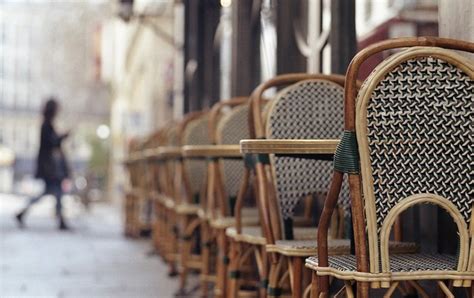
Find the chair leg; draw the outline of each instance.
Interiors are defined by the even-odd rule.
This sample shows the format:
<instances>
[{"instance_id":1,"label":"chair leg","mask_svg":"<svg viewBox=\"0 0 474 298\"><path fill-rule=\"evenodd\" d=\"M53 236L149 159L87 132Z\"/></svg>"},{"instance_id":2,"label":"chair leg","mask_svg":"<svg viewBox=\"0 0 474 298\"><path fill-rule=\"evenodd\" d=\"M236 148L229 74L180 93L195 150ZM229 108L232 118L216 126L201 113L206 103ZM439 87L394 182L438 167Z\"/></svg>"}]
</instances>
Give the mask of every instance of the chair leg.
<instances>
[{"instance_id":1,"label":"chair leg","mask_svg":"<svg viewBox=\"0 0 474 298\"><path fill-rule=\"evenodd\" d=\"M426 292L417 282L413 280L408 280L410 281L406 281L412 286L416 289L417 293L423 298L429 298L429 296Z\"/></svg>"},{"instance_id":2,"label":"chair leg","mask_svg":"<svg viewBox=\"0 0 474 298\"><path fill-rule=\"evenodd\" d=\"M354 298L354 292L353 294L352 283L351 285L350 281L344 281L346 292L346 297L349 298ZM358 295L357 297L362 297Z\"/></svg>"},{"instance_id":3,"label":"chair leg","mask_svg":"<svg viewBox=\"0 0 474 298\"><path fill-rule=\"evenodd\" d=\"M170 221L167 223L166 230L166 234L167 234L165 239L166 243L170 243L165 252L167 255L176 255L178 252L178 240L179 234L175 225L174 221ZM176 256L175 256L168 262L170 263L170 267L169 276L175 276L178 274L176 266L177 266L177 260Z\"/></svg>"},{"instance_id":4,"label":"chair leg","mask_svg":"<svg viewBox=\"0 0 474 298\"><path fill-rule=\"evenodd\" d=\"M291 259L292 273L293 271L291 284L292 288L292 297L297 298L301 298L303 294L302 283L302 281L303 259L299 257L295 257Z\"/></svg>"},{"instance_id":5,"label":"chair leg","mask_svg":"<svg viewBox=\"0 0 474 298\"><path fill-rule=\"evenodd\" d=\"M369 296L369 283L365 282L358 282L357 285L357 297L364 298L368 298Z\"/></svg>"},{"instance_id":6,"label":"chair leg","mask_svg":"<svg viewBox=\"0 0 474 298\"><path fill-rule=\"evenodd\" d=\"M187 235L183 234L178 235L181 237L180 242L179 252L180 254L180 268L181 266L180 275L180 291L184 291L186 287L187 276L188 272L187 264L191 251L191 243L190 239L187 239ZM183 216L182 224L182 228L183 232L186 229L188 221L186 217L187 216Z\"/></svg>"},{"instance_id":7,"label":"chair leg","mask_svg":"<svg viewBox=\"0 0 474 298\"><path fill-rule=\"evenodd\" d=\"M276 262L271 264L270 267L269 275L268 293L267 291L268 296L272 297L276 297L280 295L278 287L280 274L283 264L283 257L279 256L281 257L278 257Z\"/></svg>"},{"instance_id":8,"label":"chair leg","mask_svg":"<svg viewBox=\"0 0 474 298\"><path fill-rule=\"evenodd\" d=\"M230 261L228 270L229 280L229 285L226 297L230 297L234 298L237 297L239 286L240 288L239 282L239 278L238 274L236 274L239 267L240 258L241 254L241 245L239 242L231 240L230 245L230 250L229 255Z\"/></svg>"},{"instance_id":9,"label":"chair leg","mask_svg":"<svg viewBox=\"0 0 474 298\"><path fill-rule=\"evenodd\" d=\"M454 296L450 290L443 281L437 281L437 283L439 287L448 298L454 298Z\"/></svg>"},{"instance_id":10,"label":"chair leg","mask_svg":"<svg viewBox=\"0 0 474 298\"><path fill-rule=\"evenodd\" d=\"M312 271L312 275L311 288L310 297L313 298L318 298L319 294L318 283L319 279L317 275L316 271Z\"/></svg>"},{"instance_id":11,"label":"chair leg","mask_svg":"<svg viewBox=\"0 0 474 298\"><path fill-rule=\"evenodd\" d=\"M311 284L308 284L304 290L303 295L302 297L305 298L310 298L311 296Z\"/></svg>"},{"instance_id":12,"label":"chair leg","mask_svg":"<svg viewBox=\"0 0 474 298\"><path fill-rule=\"evenodd\" d=\"M391 298L396 288L398 287L399 283L400 282L393 282L390 287L384 295L383 297L386 298Z\"/></svg>"},{"instance_id":13,"label":"chair leg","mask_svg":"<svg viewBox=\"0 0 474 298\"><path fill-rule=\"evenodd\" d=\"M218 255L216 272L217 274L216 291L218 295L215 296L221 297L225 297L227 282L227 276L226 271L227 273L228 253L228 245L224 229L220 229L216 232L218 233L217 237L218 237L217 241L218 245Z\"/></svg>"},{"instance_id":14,"label":"chair leg","mask_svg":"<svg viewBox=\"0 0 474 298\"><path fill-rule=\"evenodd\" d=\"M180 285L180 289L185 291L188 272L188 270L187 263L190 255L191 247L191 242L187 240L188 241L183 241L181 248L181 260Z\"/></svg>"},{"instance_id":15,"label":"chair leg","mask_svg":"<svg viewBox=\"0 0 474 298\"><path fill-rule=\"evenodd\" d=\"M260 283L259 288L259 294L262 298L267 296L267 282L269 278L268 269L268 257L267 255L265 246L260 246L260 248L258 248L254 251L259 252L258 256L260 257L259 268Z\"/></svg>"},{"instance_id":16,"label":"chair leg","mask_svg":"<svg viewBox=\"0 0 474 298\"><path fill-rule=\"evenodd\" d=\"M316 298L325 298L329 297L329 290L323 290L321 287L322 283L326 283L329 285L329 278L328 276L317 276L317 287L315 287L316 294L315 295ZM329 286L326 287L329 289Z\"/></svg>"},{"instance_id":17,"label":"chair leg","mask_svg":"<svg viewBox=\"0 0 474 298\"><path fill-rule=\"evenodd\" d=\"M201 279L201 291L202 297L207 297L208 293L208 279L210 272L209 270L210 266L210 242L209 227L207 224L203 223L201 227L201 252L202 256Z\"/></svg>"}]
</instances>

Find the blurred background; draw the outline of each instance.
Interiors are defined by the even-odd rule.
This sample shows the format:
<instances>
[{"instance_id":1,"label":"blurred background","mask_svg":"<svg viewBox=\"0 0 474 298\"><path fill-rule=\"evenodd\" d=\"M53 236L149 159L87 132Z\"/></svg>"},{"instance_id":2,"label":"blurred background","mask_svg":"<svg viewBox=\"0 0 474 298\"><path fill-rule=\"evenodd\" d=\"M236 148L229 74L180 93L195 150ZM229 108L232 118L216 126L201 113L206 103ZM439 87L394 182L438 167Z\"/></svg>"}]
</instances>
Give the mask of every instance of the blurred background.
<instances>
[{"instance_id":1,"label":"blurred background","mask_svg":"<svg viewBox=\"0 0 474 298\"><path fill-rule=\"evenodd\" d=\"M212 106L215 102L237 96L248 96L258 84L278 74L296 72L345 73L346 67L357 50L381 40L398 37L417 36L442 36L474 41L474 8L471 0L116 0L0 0L0 296L36 296L108 297L119 294L129 297L167 296L171 288L156 281L166 279L157 262L144 259L145 252L151 248L149 243L131 242L121 238L122 212L120 205L128 184L128 174L123 164L131 140L149 135L172 119L180 119L185 113ZM34 211L43 214L47 221L32 216L30 226L45 227L51 231L38 228L19 233L12 218L14 213L27 197L41 193L43 184L34 178L35 162L38 153L42 106L48 96L54 96L60 100L61 110L55 125L59 132L72 130L71 137L63 144L73 175L66 186L66 213L76 230L75 234L60 236L49 223L53 215L53 200L46 201L44 211ZM371 68L385 57L376 56L360 71L361 78L366 77ZM43 255L49 255L56 250L57 262L41 263ZM432 229L434 218L422 229ZM55 274L44 276L45 268Z\"/></svg>"},{"instance_id":2,"label":"blurred background","mask_svg":"<svg viewBox=\"0 0 474 298\"><path fill-rule=\"evenodd\" d=\"M132 137L147 135L173 117L178 118L184 113L238 94L248 94L258 83L279 73L301 71L330 73L331 69L331 46L328 35L335 25L331 23L331 0L301 0L278 6L276 0L248 1L217 0L195 1L134 0L0 0L0 193L36 194L41 186L33 179L34 169L39 140L40 108L46 97L53 94L62 102L62 111L57 122L58 130L73 129L72 138L64 145L73 171L73 177L70 190L73 194L90 195L92 200L118 200L126 181L121 163L126 153L127 144ZM438 0L359 0L354 1L356 36L342 26L337 30L347 31L347 41L353 50L387 38L403 36L438 35ZM250 61L246 67L236 65L236 59Z\"/></svg>"}]
</instances>

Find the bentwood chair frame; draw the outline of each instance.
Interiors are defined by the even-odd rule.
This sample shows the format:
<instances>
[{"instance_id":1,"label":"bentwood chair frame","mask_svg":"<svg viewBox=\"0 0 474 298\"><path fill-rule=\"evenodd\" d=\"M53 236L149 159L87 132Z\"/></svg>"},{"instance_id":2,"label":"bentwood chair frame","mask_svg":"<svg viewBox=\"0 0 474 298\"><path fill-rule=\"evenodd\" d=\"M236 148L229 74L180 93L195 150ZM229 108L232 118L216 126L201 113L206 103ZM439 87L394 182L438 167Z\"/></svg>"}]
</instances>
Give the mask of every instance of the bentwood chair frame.
<instances>
[{"instance_id":1,"label":"bentwood chair frame","mask_svg":"<svg viewBox=\"0 0 474 298\"><path fill-rule=\"evenodd\" d=\"M330 180L330 161L333 151L328 154L297 155L279 152L274 147L286 141L291 146L289 139L298 139L317 140L311 145L314 147L320 144L322 150L329 148L335 149L338 142L337 138L343 126L343 96L344 76L334 75L324 75L295 74L286 76L290 81L279 81L277 87L289 86L279 92L276 98L270 101L264 132L256 130L256 137L263 140L250 141L253 152L263 157L258 164L264 174L257 175L260 199L266 203L270 222L266 248L272 259L269 275L268 296L281 296L284 281L289 281L290 291L293 297L302 297L304 290L310 283L309 275L303 275L303 263L305 257L310 256L317 250L316 237L316 228L303 229L294 227L295 216L292 209L305 198L324 195ZM333 240L331 244L330 254L347 253L350 248L349 240ZM262 121L262 113L252 113L257 128ZM344 214L340 213L335 228L344 226ZM261 96L255 96L252 103L256 107L260 106ZM339 229L338 239L342 237L343 229ZM307 177L309 172L318 177ZM348 198L346 193L340 199ZM268 188L268 196L263 192Z\"/></svg>"},{"instance_id":2,"label":"bentwood chair frame","mask_svg":"<svg viewBox=\"0 0 474 298\"><path fill-rule=\"evenodd\" d=\"M193 254L193 249L198 251L201 249L198 235L202 222L198 215L200 208L200 203L206 196L207 170L205 161L189 159L184 157L177 163L176 174L176 178L174 184L176 188L175 192L177 200L174 209L179 225L179 235L180 273L180 292L185 293L188 274L191 269L202 270L202 256L200 252ZM181 147L188 145L202 145L209 144L208 129L209 111L199 111L188 114L179 126L178 131L178 135Z\"/></svg>"},{"instance_id":3,"label":"bentwood chair frame","mask_svg":"<svg viewBox=\"0 0 474 298\"><path fill-rule=\"evenodd\" d=\"M215 197L209 196L210 226L210 231L216 237L218 250L218 256L216 270L217 275L216 292L217 296L225 297L228 282L227 265L229 261L228 253L229 241L226 235L226 229L235 226L235 211L241 185L246 176L246 172L239 145L240 140L249 136L248 121L249 99L246 97L241 97L218 103L213 108L211 112L210 125L211 140L215 144L217 148L222 148L221 155L218 159L214 158L210 168L215 178L210 173L210 178L215 181L216 188ZM242 214L241 223L245 226L255 226L259 224L258 208L255 207L251 208L238 208ZM223 116L223 110L229 107L233 109ZM225 154L228 147L227 153L234 151L233 155Z\"/></svg>"},{"instance_id":4,"label":"bentwood chair frame","mask_svg":"<svg viewBox=\"0 0 474 298\"><path fill-rule=\"evenodd\" d=\"M202 289L201 295L207 296L209 283L215 282L214 295L225 297L227 280L226 276L228 259L227 252L228 248L225 232L226 228L235 225L235 220L233 212L235 202L244 170L244 166L238 143L243 138L248 137L247 117L248 113L248 98L240 97L216 103L211 110L209 118L209 135L212 145L183 146L183 155L188 158L207 160L207 189L206 198L202 201L200 213L201 222L201 244L203 264L201 275ZM246 212L245 225L257 225L259 220L255 212ZM217 254L210 254L212 250L217 249ZM251 211L258 211L254 207ZM216 259L211 256L216 255Z\"/></svg>"},{"instance_id":5,"label":"bentwood chair frame","mask_svg":"<svg viewBox=\"0 0 474 298\"><path fill-rule=\"evenodd\" d=\"M137 139L130 141L129 147L129 151L128 158L123 162L128 171L129 181L129 188L126 192L125 197L125 204L124 208L125 214L125 229L124 234L129 237L138 237L137 200L141 196L140 189L140 185L138 172L139 154L138 155L139 144Z\"/></svg>"},{"instance_id":6,"label":"bentwood chair frame","mask_svg":"<svg viewBox=\"0 0 474 298\"><path fill-rule=\"evenodd\" d=\"M357 297L369 297L369 288L387 288L386 297L390 297L401 281L408 281L423 297L427 296L416 280L436 280L441 290L449 297L454 297L443 280L451 280L453 287L472 287L474 278L473 200L469 174L473 156L469 149L473 147L472 120L472 105L474 70L473 63L451 50L474 53L474 43L443 38L422 37L389 40L372 45L361 51L354 57L347 71L345 93L345 132L336 154L332 181L319 225L318 239L319 245L318 257L306 260L306 266L314 270L318 276L313 273L313 297L329 297L329 276L345 280L347 296L353 296L351 281L355 281L357 286ZM452 217L457 226L460 240L458 259L434 257L429 266L424 263L430 258L422 255L410 259L402 255L396 258L390 256L387 244L394 219L408 208L421 203L435 204L446 210ZM328 257L327 241L329 224L345 174L348 175L351 195L355 256ZM416 170L411 172L409 181L390 171L385 174L379 170L380 164L373 163L378 157L372 155L384 145L385 162L397 160L397 155L415 154L410 142L419 147L418 155L431 157L426 171ZM365 82L358 94L355 81L361 64L374 54L399 48L410 48L393 55L380 64ZM426 119L426 114L433 123L425 144L417 134ZM387 87L391 77L397 78L405 70L404 84L393 85L386 90L388 95L380 95L377 90ZM392 132L377 141L378 133L374 128L397 127L402 121L406 121L397 133ZM374 191L375 187L393 192L384 204L387 212L381 212L381 193ZM416 100L423 101L402 111L396 104L402 102L408 104ZM443 177L423 174L434 167L443 173ZM386 114L386 122L376 122L374 113ZM400 191L400 184L415 184L410 191ZM442 185L446 183L458 185L448 193ZM438 167L448 162L452 169L446 173ZM446 160L446 148L455 148L450 154L453 160ZM450 81L443 81L442 74L456 76ZM440 93L435 96L424 88L428 86ZM415 134L408 138L400 138L405 131ZM395 95L391 103L383 100L391 94ZM443 108L434 113L433 102ZM344 266L336 265L338 258L345 261ZM471 107L470 113L462 110L466 105ZM400 170L399 165L391 165L392 169ZM389 183L393 180L397 180L396 186ZM397 143L399 147L396 151L393 143ZM423 72L416 68L425 66ZM455 146L458 141L463 146ZM444 263L452 264L445 268Z\"/></svg>"},{"instance_id":7,"label":"bentwood chair frame","mask_svg":"<svg viewBox=\"0 0 474 298\"><path fill-rule=\"evenodd\" d=\"M177 274L177 268L178 254L176 218L173 208L175 204L175 189L174 185L175 165L181 156L180 153L181 149L177 145L177 123L170 123L162 128L155 147L149 151L147 155L149 164L152 169L153 181L153 189L151 196L153 200L154 208L155 221L153 233L155 246L158 253L169 266L168 276L173 276Z\"/></svg>"},{"instance_id":8,"label":"bentwood chair frame","mask_svg":"<svg viewBox=\"0 0 474 298\"><path fill-rule=\"evenodd\" d=\"M236 206L237 229L234 237L237 241L231 241L231 274L237 270L242 260L249 257L249 252L255 251L260 278L260 292L261 296L265 296L267 291L268 283L268 270L266 244L273 243L276 235L280 235L281 229L278 214L278 209L275 198L275 193L271 191L272 187L267 178L268 169L264 161L268 159L268 154L264 154L258 150L246 155L248 169L244 178L247 184L250 176L250 171L255 171L258 183L257 192L259 210L261 214L262 236L263 240L257 241L248 235L242 229L240 219L240 210L242 195L238 200ZM261 139L265 138L265 117L268 107L264 112L262 109L266 100L263 99L263 93L270 88L286 86L297 83L304 80L313 79L328 78L327 76L300 74L286 74L274 78L262 84L252 93L251 100L251 109L249 119L250 123L251 135L252 139ZM306 237L316 239L316 234L315 229L300 229L300 233L297 237L301 239ZM239 284L238 274L233 274L231 281L231 294L237 295ZM299 219L300 224L307 225L310 221L310 214L304 214L307 215ZM250 249L246 249L246 253L242 255L243 247L250 247ZM311 201L308 197L306 209L310 206ZM339 81L343 83L343 79L339 77ZM331 79L337 78L334 75ZM268 146L271 147L276 144Z\"/></svg>"},{"instance_id":9,"label":"bentwood chair frame","mask_svg":"<svg viewBox=\"0 0 474 298\"><path fill-rule=\"evenodd\" d=\"M143 179L142 174L146 173L146 159L144 153L146 146L150 144L150 139L143 139L131 143L129 157L125 163L129 171L129 174L131 190L127 192L125 200L125 207L126 235L135 238L140 236L142 232L150 229L151 218L143 218L147 207L146 204L149 197L147 192L149 179Z\"/></svg>"}]
</instances>

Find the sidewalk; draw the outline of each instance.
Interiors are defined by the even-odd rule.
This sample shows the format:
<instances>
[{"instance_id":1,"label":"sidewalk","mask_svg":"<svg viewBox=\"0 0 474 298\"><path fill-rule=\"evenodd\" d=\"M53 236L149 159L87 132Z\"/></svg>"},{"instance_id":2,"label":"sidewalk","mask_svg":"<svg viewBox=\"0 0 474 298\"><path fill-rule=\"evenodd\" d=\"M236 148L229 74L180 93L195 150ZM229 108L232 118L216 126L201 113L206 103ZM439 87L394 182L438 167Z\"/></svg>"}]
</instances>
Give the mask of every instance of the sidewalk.
<instances>
[{"instance_id":1,"label":"sidewalk","mask_svg":"<svg viewBox=\"0 0 474 298\"><path fill-rule=\"evenodd\" d=\"M57 230L54 218L54 203L52 198L45 199L28 214L26 221L27 228L23 230L17 228L13 215L24 203L24 198L0 194L0 297L90 297L94 298L111 297L172 297L178 286L178 279L169 279L166 274L166 267L157 256L150 257L146 255L151 249L150 242L145 240L128 240L122 236L121 213L118 207L106 204L94 204L90 212L84 211L78 203L70 199L64 202L70 224L75 230L68 232L62 232Z\"/></svg>"}]
</instances>

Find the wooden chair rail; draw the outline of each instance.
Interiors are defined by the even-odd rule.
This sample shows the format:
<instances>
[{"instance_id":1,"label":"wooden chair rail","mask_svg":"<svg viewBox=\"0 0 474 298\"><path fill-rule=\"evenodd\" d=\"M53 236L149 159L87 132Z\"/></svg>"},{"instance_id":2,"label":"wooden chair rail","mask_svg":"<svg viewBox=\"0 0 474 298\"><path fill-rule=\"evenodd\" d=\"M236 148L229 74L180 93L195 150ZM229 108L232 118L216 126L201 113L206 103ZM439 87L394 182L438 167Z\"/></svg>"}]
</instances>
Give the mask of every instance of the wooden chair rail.
<instances>
[{"instance_id":1,"label":"wooden chair rail","mask_svg":"<svg viewBox=\"0 0 474 298\"><path fill-rule=\"evenodd\" d=\"M318 140L296 139L274 139L270 140L266 139L261 140L259 139L249 139L245 140L240 140L240 146L241 152L247 154L269 154L300 155L306 154L308 155L331 154L333 155L339 143L339 139L324 139Z\"/></svg>"},{"instance_id":2,"label":"wooden chair rail","mask_svg":"<svg viewBox=\"0 0 474 298\"><path fill-rule=\"evenodd\" d=\"M182 147L178 146L164 146L162 147L158 147L155 151L156 156L162 159L174 159L181 158L182 156Z\"/></svg>"},{"instance_id":3,"label":"wooden chair rail","mask_svg":"<svg viewBox=\"0 0 474 298\"><path fill-rule=\"evenodd\" d=\"M235 158L242 159L242 154L240 151L240 145L187 145L183 147L183 157L188 158Z\"/></svg>"}]
</instances>

